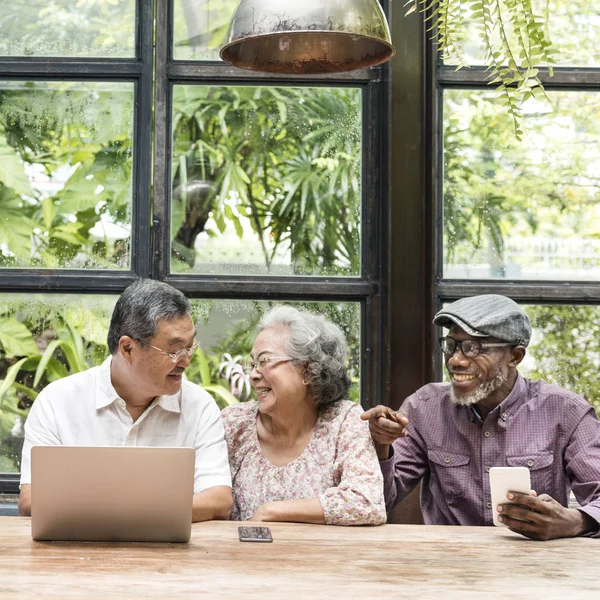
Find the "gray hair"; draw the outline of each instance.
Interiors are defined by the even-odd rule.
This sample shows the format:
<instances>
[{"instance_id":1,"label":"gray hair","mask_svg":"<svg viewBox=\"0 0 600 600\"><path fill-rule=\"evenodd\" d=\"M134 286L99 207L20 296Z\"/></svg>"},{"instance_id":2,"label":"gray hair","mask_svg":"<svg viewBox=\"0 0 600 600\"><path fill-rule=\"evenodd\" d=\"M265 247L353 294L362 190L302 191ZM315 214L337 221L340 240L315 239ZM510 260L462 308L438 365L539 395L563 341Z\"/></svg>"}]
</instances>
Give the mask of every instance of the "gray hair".
<instances>
[{"instance_id":1,"label":"gray hair","mask_svg":"<svg viewBox=\"0 0 600 600\"><path fill-rule=\"evenodd\" d=\"M304 375L308 382L309 392L317 405L324 405L345 399L351 383L345 365L347 346L344 334L339 327L321 316L285 305L278 305L265 313L258 325L259 331L267 328L280 327L287 329L286 351L293 363L304 365Z\"/></svg>"},{"instance_id":2,"label":"gray hair","mask_svg":"<svg viewBox=\"0 0 600 600\"><path fill-rule=\"evenodd\" d=\"M118 348L119 339L124 335L142 341L148 341L154 336L161 320L169 320L192 313L189 302L182 292L163 282L149 279L140 279L128 286L121 295L116 304L112 315L107 339L109 351L114 355Z\"/></svg>"}]
</instances>

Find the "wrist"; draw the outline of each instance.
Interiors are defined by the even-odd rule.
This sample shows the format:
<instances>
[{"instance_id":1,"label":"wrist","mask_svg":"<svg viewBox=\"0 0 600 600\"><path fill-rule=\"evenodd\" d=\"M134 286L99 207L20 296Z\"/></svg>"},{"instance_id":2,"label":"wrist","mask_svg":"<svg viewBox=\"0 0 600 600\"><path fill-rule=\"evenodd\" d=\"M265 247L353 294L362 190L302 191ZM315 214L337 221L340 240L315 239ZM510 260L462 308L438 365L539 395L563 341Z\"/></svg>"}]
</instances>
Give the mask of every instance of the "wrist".
<instances>
[{"instance_id":1,"label":"wrist","mask_svg":"<svg viewBox=\"0 0 600 600\"><path fill-rule=\"evenodd\" d=\"M260 516L261 520L268 521L278 521L277 512L277 502L267 502L259 507L258 511L257 511Z\"/></svg>"},{"instance_id":2,"label":"wrist","mask_svg":"<svg viewBox=\"0 0 600 600\"><path fill-rule=\"evenodd\" d=\"M377 456L380 461L388 460L390 457L390 444L382 444L376 442L375 445Z\"/></svg>"}]
</instances>

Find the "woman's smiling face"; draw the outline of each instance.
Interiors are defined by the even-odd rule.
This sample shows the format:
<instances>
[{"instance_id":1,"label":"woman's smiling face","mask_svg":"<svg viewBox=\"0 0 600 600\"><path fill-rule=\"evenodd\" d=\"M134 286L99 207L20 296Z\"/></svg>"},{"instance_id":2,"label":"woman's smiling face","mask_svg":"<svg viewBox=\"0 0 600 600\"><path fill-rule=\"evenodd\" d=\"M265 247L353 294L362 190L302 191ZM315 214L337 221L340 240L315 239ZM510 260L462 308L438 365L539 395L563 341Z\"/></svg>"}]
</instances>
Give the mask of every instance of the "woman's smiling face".
<instances>
[{"instance_id":1,"label":"woman's smiling face","mask_svg":"<svg viewBox=\"0 0 600 600\"><path fill-rule=\"evenodd\" d=\"M252 361L258 365L262 360L269 359L262 368L258 366L253 369L250 375L251 382L256 391L260 413L269 414L277 410L288 410L293 404L305 401L308 395L307 385L303 383L303 375L301 369L292 362L288 355L286 345L289 333L286 327L271 327L262 330L255 339L251 354Z\"/></svg>"}]
</instances>

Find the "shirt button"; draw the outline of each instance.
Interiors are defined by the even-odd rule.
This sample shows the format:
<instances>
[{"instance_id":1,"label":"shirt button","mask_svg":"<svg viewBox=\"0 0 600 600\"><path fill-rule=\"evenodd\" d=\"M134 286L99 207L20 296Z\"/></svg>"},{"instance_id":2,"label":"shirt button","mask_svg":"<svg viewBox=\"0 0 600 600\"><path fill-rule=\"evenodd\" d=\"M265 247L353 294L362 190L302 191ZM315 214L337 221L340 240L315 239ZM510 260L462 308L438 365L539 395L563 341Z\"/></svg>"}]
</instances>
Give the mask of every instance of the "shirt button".
<instances>
[{"instance_id":1,"label":"shirt button","mask_svg":"<svg viewBox=\"0 0 600 600\"><path fill-rule=\"evenodd\" d=\"M492 503L490 502L487 503L487 508L490 509L492 508Z\"/></svg>"},{"instance_id":2,"label":"shirt button","mask_svg":"<svg viewBox=\"0 0 600 600\"><path fill-rule=\"evenodd\" d=\"M503 419L506 419L507 417L507 413L505 412L503 413L501 414L503 415L501 415Z\"/></svg>"},{"instance_id":3,"label":"shirt button","mask_svg":"<svg viewBox=\"0 0 600 600\"><path fill-rule=\"evenodd\" d=\"M491 432L488 431L484 432L484 436L487 438L489 438L491 434L489 433Z\"/></svg>"},{"instance_id":4,"label":"shirt button","mask_svg":"<svg viewBox=\"0 0 600 600\"><path fill-rule=\"evenodd\" d=\"M487 466L485 467L485 471L489 473L490 472L490 468L491 467Z\"/></svg>"},{"instance_id":5,"label":"shirt button","mask_svg":"<svg viewBox=\"0 0 600 600\"><path fill-rule=\"evenodd\" d=\"M451 459L448 457L447 457L444 459L446 463L450 463Z\"/></svg>"},{"instance_id":6,"label":"shirt button","mask_svg":"<svg viewBox=\"0 0 600 600\"><path fill-rule=\"evenodd\" d=\"M529 460L527 463L528 466L533 466L534 462L533 460Z\"/></svg>"}]
</instances>

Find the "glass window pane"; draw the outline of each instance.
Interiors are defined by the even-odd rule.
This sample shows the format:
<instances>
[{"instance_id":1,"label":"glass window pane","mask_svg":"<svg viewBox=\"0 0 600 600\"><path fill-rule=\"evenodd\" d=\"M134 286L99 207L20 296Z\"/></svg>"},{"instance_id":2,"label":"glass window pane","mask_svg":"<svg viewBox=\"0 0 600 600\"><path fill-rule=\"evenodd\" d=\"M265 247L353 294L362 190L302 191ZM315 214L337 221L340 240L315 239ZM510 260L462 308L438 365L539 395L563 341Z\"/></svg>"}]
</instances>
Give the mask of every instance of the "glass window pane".
<instances>
[{"instance_id":1,"label":"glass window pane","mask_svg":"<svg viewBox=\"0 0 600 600\"><path fill-rule=\"evenodd\" d=\"M50 382L102 362L108 354L106 343L109 322L116 298L100 296L25 294L5 294L0 297L0 379L14 381L0 398L0 472L19 472L20 454L23 441L23 426L28 410L38 393ZM51 358L46 362L40 361L45 352L51 353Z\"/></svg>"},{"instance_id":2,"label":"glass window pane","mask_svg":"<svg viewBox=\"0 0 600 600\"><path fill-rule=\"evenodd\" d=\"M83 57L133 57L135 53L136 0L13 0L0 2L0 56L18 57L23 56Z\"/></svg>"},{"instance_id":3,"label":"glass window pane","mask_svg":"<svg viewBox=\"0 0 600 600\"><path fill-rule=\"evenodd\" d=\"M0 300L0 380L14 379L0 400L0 472L18 472L23 435L23 424L29 408L37 395L49 382L101 363L108 355L106 340L110 319L116 300L115 296L47 295L3 294ZM201 350L197 351L186 371L187 377L210 392L222 408L230 403L254 398L248 378L234 368L227 378L227 367L247 361L256 334L255 327L262 314L274 303L254 301L213 300L191 300ZM352 382L349 399L360 401L360 303L313 302L288 304L322 314L340 326L346 335L349 347L348 369ZM46 352L52 353L49 361L42 363L41 357Z\"/></svg>"},{"instance_id":4,"label":"glass window pane","mask_svg":"<svg viewBox=\"0 0 600 600\"><path fill-rule=\"evenodd\" d=\"M0 267L127 269L130 263L134 83L0 81L0 251Z\"/></svg>"},{"instance_id":5,"label":"glass window pane","mask_svg":"<svg viewBox=\"0 0 600 600\"><path fill-rule=\"evenodd\" d=\"M174 42L173 55L174 59L181 60L220 61L219 52L224 40L229 23L240 0L174 0Z\"/></svg>"},{"instance_id":6,"label":"glass window pane","mask_svg":"<svg viewBox=\"0 0 600 600\"><path fill-rule=\"evenodd\" d=\"M587 0L531 0L534 12L546 26L547 33L552 43L553 56L557 66L600 67L600 3ZM463 29L462 42L467 63L473 65L483 64L485 49L479 37L480 32L469 19L466 11L466 19ZM516 40L510 26L510 21L506 19L507 32L510 39ZM457 60L448 60L445 64L457 64Z\"/></svg>"},{"instance_id":7,"label":"glass window pane","mask_svg":"<svg viewBox=\"0 0 600 600\"><path fill-rule=\"evenodd\" d=\"M600 386L598 382L598 366L600 362L600 306L536 305L524 307L532 322L533 336L526 358L521 369L522 374L533 379L542 379L550 383L558 385L582 396L592 404L600 417Z\"/></svg>"},{"instance_id":8,"label":"glass window pane","mask_svg":"<svg viewBox=\"0 0 600 600\"><path fill-rule=\"evenodd\" d=\"M449 90L444 95L444 277L461 279L496 278L539 280L599 280L600 269L600 94L584 92L548 92L551 104L529 100L523 106L522 128L524 132L522 143L515 139L512 119L493 91Z\"/></svg>"},{"instance_id":9,"label":"glass window pane","mask_svg":"<svg viewBox=\"0 0 600 600\"><path fill-rule=\"evenodd\" d=\"M174 87L173 135L172 250L171 271L179 273L311 275L360 275L361 121L361 92L358 88L216 87L187 85Z\"/></svg>"}]
</instances>

